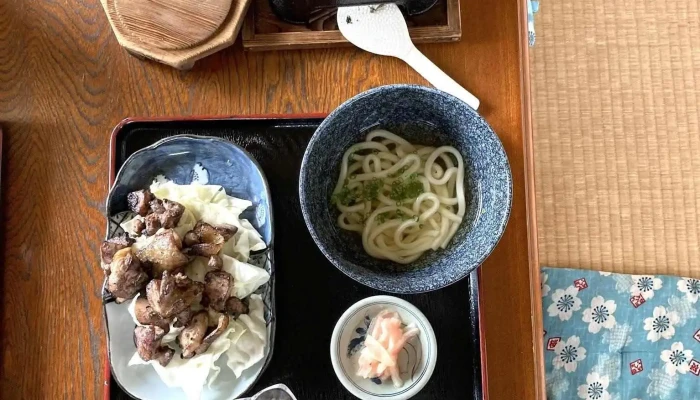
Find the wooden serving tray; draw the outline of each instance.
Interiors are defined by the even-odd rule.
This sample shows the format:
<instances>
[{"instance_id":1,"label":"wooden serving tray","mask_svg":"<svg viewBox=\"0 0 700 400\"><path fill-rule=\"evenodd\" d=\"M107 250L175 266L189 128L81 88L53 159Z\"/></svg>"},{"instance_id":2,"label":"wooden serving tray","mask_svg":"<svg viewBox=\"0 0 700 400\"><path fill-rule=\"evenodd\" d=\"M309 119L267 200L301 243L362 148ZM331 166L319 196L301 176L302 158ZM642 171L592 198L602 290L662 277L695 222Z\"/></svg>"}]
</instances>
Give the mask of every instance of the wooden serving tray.
<instances>
[{"instance_id":1,"label":"wooden serving tray","mask_svg":"<svg viewBox=\"0 0 700 400\"><path fill-rule=\"evenodd\" d=\"M304 25L291 24L283 21L274 14L268 0L253 0L242 29L242 41L244 49L253 51L304 49L350 46L337 28L335 10L323 10L312 17L312 21ZM459 0L438 0L435 6L423 14L407 17L410 35L415 43L451 42L460 40L462 32L461 25Z\"/></svg>"}]
</instances>

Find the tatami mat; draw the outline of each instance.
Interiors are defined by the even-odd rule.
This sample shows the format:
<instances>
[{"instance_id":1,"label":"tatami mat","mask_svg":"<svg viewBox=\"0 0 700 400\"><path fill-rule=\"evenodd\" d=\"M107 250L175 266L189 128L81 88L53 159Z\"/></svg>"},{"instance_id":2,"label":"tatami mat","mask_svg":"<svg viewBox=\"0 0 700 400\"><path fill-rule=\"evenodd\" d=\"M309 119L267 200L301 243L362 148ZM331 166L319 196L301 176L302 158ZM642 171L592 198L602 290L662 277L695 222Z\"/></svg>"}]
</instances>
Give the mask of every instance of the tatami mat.
<instances>
[{"instance_id":1,"label":"tatami mat","mask_svg":"<svg viewBox=\"0 0 700 400\"><path fill-rule=\"evenodd\" d=\"M532 87L540 261L542 265L598 269L631 273L651 273L700 276L700 0L641 1L637 0L542 0L536 19L537 43L531 50Z\"/></svg>"}]
</instances>

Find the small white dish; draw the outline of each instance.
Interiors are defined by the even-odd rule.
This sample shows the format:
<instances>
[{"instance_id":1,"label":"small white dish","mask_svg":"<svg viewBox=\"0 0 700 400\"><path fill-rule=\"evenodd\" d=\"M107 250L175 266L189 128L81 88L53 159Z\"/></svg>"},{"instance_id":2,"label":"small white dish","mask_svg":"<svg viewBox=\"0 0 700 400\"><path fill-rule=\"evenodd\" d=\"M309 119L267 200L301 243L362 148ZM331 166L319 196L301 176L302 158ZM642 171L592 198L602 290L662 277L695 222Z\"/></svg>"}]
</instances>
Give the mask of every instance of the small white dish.
<instances>
[{"instance_id":1,"label":"small white dish","mask_svg":"<svg viewBox=\"0 0 700 400\"><path fill-rule=\"evenodd\" d=\"M338 379L351 394L363 400L376 400L380 399L405 400L415 396L428 382L435 368L437 357L437 343L432 327L423 313L407 301L391 296L374 296L362 300L354 304L341 316L334 329L331 340L330 349L332 364ZM390 380L384 381L365 379L356 375L358 357L371 319L384 309L397 312L405 324L414 323L420 331L419 335L409 340L399 356L398 362L403 385L397 389Z\"/></svg>"}]
</instances>

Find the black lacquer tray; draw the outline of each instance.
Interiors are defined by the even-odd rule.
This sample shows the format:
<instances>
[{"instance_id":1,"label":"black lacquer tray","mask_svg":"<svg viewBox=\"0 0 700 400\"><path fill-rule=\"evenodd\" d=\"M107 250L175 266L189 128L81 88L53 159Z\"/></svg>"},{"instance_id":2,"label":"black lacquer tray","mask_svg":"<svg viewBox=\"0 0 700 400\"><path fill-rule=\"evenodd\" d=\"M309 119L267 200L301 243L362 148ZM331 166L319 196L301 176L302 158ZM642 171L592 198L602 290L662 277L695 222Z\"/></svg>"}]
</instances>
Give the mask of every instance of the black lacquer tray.
<instances>
[{"instance_id":1,"label":"black lacquer tray","mask_svg":"<svg viewBox=\"0 0 700 400\"><path fill-rule=\"evenodd\" d=\"M318 249L307 230L301 212L298 194L299 169L306 145L322 118L310 117L269 116L237 118L210 118L181 120L137 119L125 120L114 129L111 140L110 183L125 160L134 152L163 138L180 134L200 135L222 137L243 147L255 157L262 167L270 185L275 223L276 293L276 333L272 360L248 396L272 384L285 383L300 400L331 400L354 399L335 376L330 359L330 338L337 320L348 307L363 298L384 293L366 287L345 276L328 261ZM398 296L417 306L426 316L434 328L438 346L437 366L429 383L414 399L450 400L483 398L482 361L479 316L478 271L467 278L442 290L422 294ZM105 399L120 400L129 398L112 379L106 364Z\"/></svg>"}]
</instances>

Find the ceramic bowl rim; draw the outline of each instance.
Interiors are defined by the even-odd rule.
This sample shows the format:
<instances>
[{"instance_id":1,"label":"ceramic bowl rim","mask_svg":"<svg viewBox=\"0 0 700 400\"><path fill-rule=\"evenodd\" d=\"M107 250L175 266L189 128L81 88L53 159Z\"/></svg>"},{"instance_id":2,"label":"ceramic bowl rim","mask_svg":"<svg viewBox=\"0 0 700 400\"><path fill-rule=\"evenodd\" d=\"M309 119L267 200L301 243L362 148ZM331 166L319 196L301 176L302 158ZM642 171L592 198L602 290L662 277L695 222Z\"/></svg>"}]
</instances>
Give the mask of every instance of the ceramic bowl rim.
<instances>
[{"instance_id":1,"label":"ceramic bowl rim","mask_svg":"<svg viewBox=\"0 0 700 400\"><path fill-rule=\"evenodd\" d=\"M438 349L436 337L432 326L425 315L415 306L407 301L393 296L385 295L378 295L365 298L351 305L341 316L338 320L335 326L331 337L330 346L330 353L332 365L335 373L342 385L353 395L364 400L380 400L384 399L399 400L406 400L416 395L423 389L430 379L434 371L436 365L438 353ZM359 391L341 371L341 363L339 354L340 350L338 346L339 339L342 335L345 324L352 316L355 311L363 307L383 302L394 303L411 311L424 326L426 331L420 331L420 335L424 335L430 349L434 352L435 356L429 359L426 365L424 374L416 384L410 389L402 393L395 396L377 396Z\"/></svg>"},{"instance_id":2,"label":"ceramic bowl rim","mask_svg":"<svg viewBox=\"0 0 700 400\"><path fill-rule=\"evenodd\" d=\"M299 187L299 196L302 214L308 230L314 241L326 258L339 270L344 274L362 285L394 294L419 294L441 289L458 282L466 277L477 268L493 253L504 234L512 212L513 196L513 177L508 156L502 141L490 125L479 113L464 102L450 94L435 88L413 84L389 84L372 88L358 94L346 100L331 112L327 116L316 129L309 142L305 151L300 168ZM329 252L329 247L320 237L315 226L311 221L310 212L307 207L307 194L304 188L304 183L310 173L308 166L310 155L310 149L320 137L320 132L328 127L331 121L341 113L352 103L383 90L404 90L404 89L421 91L438 95L452 100L462 104L472 113L478 117L488 128L495 138L502 151L506 166L504 173L508 182L506 195L507 199L507 205L494 233L489 239L489 250L484 253L473 266L460 272L451 280L443 281L435 285L426 284L416 289L407 288L388 288L372 284L371 281L358 280L343 264L345 260ZM373 270L364 268L372 274Z\"/></svg>"},{"instance_id":3,"label":"ceramic bowl rim","mask_svg":"<svg viewBox=\"0 0 700 400\"><path fill-rule=\"evenodd\" d=\"M272 210L272 199L268 180L259 162L246 150L242 147L232 142L218 137L201 135L184 134L180 134L163 138L152 144L135 151L124 161L114 177L113 183L109 189L105 202L105 217L110 218L109 211L109 205L114 195L114 188L124 173L125 167L137 157L146 152L152 151L169 142L178 140L193 141L193 142L200 141L218 142L235 148L248 158L260 173L267 197L269 200L271 212ZM270 242L268 247L271 248L274 242L274 220L270 216ZM106 231L105 238L109 233L109 226Z\"/></svg>"}]
</instances>

